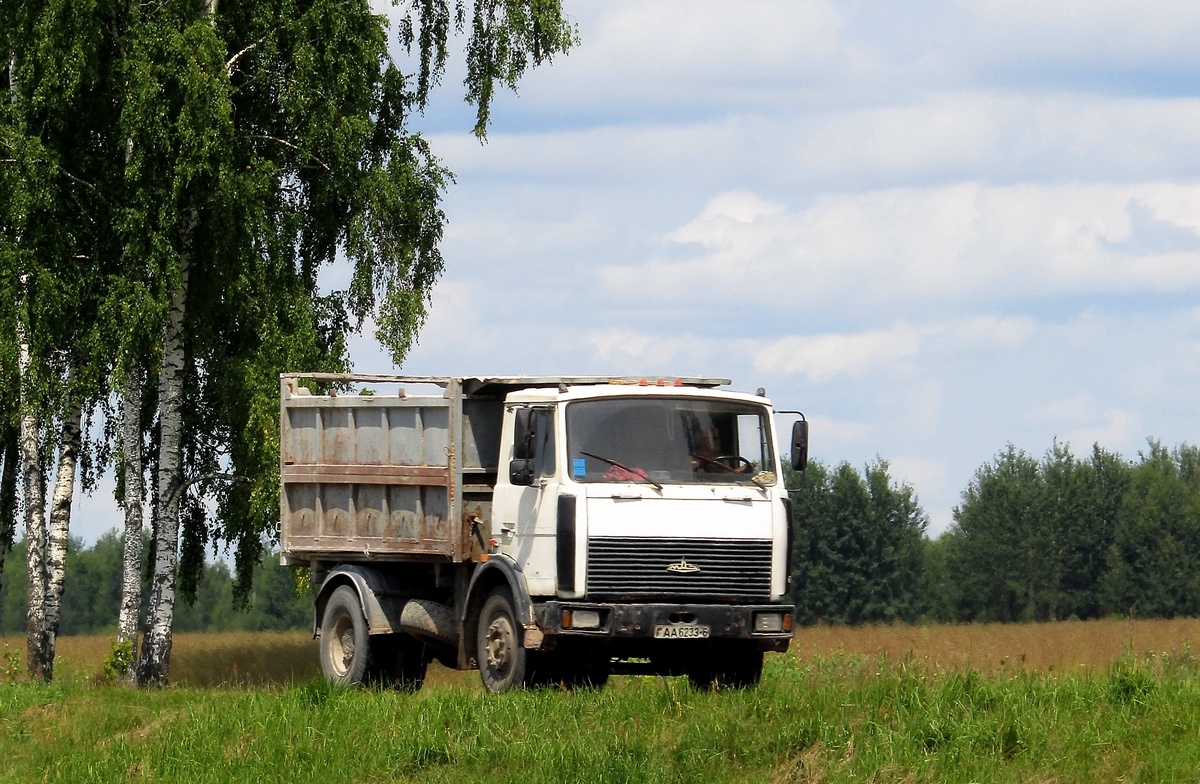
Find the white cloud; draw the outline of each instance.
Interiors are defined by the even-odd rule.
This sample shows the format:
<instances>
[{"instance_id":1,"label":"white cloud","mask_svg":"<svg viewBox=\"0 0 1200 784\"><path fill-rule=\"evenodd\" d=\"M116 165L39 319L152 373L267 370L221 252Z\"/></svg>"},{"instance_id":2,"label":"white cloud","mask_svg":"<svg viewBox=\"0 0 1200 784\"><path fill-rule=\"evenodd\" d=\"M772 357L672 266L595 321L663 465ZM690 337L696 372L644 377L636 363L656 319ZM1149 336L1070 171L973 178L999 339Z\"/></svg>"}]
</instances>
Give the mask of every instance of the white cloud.
<instances>
[{"instance_id":1,"label":"white cloud","mask_svg":"<svg viewBox=\"0 0 1200 784\"><path fill-rule=\"evenodd\" d=\"M601 279L613 289L662 300L733 302L828 314L853 308L896 318L910 312L916 302L960 309L1046 296L1193 292L1200 288L1200 240L1190 208L1200 200L1200 183L1169 183L989 186L966 183L942 187L890 189L859 194L828 194L800 211L785 211L746 192L726 193L712 200L698 217L667 237L701 247L681 260L662 257L640 266L614 265L601 269ZM795 345L808 354L858 354L866 349L826 343ZM913 345L911 336L885 347L903 356Z\"/></svg>"},{"instance_id":2,"label":"white cloud","mask_svg":"<svg viewBox=\"0 0 1200 784\"><path fill-rule=\"evenodd\" d=\"M1105 410L1100 421L1090 425L1069 430L1065 434L1065 439L1077 453L1088 454L1093 444L1099 444L1111 450L1128 452L1134 444L1141 441L1146 435L1141 418L1136 412L1110 408Z\"/></svg>"},{"instance_id":3,"label":"white cloud","mask_svg":"<svg viewBox=\"0 0 1200 784\"><path fill-rule=\"evenodd\" d=\"M773 341L758 349L754 355L754 367L762 372L787 375L802 374L811 383L826 381L841 376L861 376L870 371L878 372L900 366L919 351L922 339L930 333L929 329L900 324L888 330L873 330L862 333L788 337Z\"/></svg>"},{"instance_id":4,"label":"white cloud","mask_svg":"<svg viewBox=\"0 0 1200 784\"><path fill-rule=\"evenodd\" d=\"M1039 406L1030 412L1029 419L1045 427L1055 429L1055 436L1060 443L1068 444L1077 455L1090 453L1092 445L1098 443L1109 450L1128 452L1149 434L1143 431L1144 424L1137 412L1105 405L1089 391L1082 391Z\"/></svg>"},{"instance_id":5,"label":"white cloud","mask_svg":"<svg viewBox=\"0 0 1200 784\"><path fill-rule=\"evenodd\" d=\"M826 445L824 451L837 454L827 445L836 445L844 449L853 445L860 448L866 446L879 437L879 427L874 423L850 421L845 421L818 415L806 416L810 423L811 431L820 442Z\"/></svg>"},{"instance_id":6,"label":"white cloud","mask_svg":"<svg viewBox=\"0 0 1200 784\"><path fill-rule=\"evenodd\" d=\"M613 118L612 122L547 130L543 125L513 133L497 126L485 147L463 133L433 136L433 144L454 171L490 177L504 176L523 181L573 181L605 186L681 182L706 188L743 188L754 182L803 194L851 192L893 185L924 186L965 181L1051 183L1168 181L1200 175L1200 151L1193 142L1200 130L1200 102L1197 98L999 91L972 86L954 91L928 92L831 107L802 100L780 101L767 113L747 108L711 116Z\"/></svg>"},{"instance_id":7,"label":"white cloud","mask_svg":"<svg viewBox=\"0 0 1200 784\"><path fill-rule=\"evenodd\" d=\"M1024 56L1035 59L1053 58L1060 63L1091 55L1103 62L1136 62L1136 58L1176 61L1182 57L1194 60L1194 38L1191 34L1200 24L1200 7L1189 0L1158 0L1150 4L1133 0L1060 0L1050 3L1033 0L957 0L957 4L972 17L980 34L972 38L975 44L990 40L989 51L1011 53L1019 47Z\"/></svg>"}]
</instances>

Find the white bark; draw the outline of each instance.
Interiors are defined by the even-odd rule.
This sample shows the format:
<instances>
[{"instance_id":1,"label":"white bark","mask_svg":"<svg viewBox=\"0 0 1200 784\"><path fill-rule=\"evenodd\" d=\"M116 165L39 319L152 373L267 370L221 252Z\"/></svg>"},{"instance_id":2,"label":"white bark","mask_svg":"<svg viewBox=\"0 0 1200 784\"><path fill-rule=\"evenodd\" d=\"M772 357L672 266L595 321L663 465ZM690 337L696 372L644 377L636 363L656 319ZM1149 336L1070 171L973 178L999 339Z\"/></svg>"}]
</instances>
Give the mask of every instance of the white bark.
<instances>
[{"instance_id":1,"label":"white bark","mask_svg":"<svg viewBox=\"0 0 1200 784\"><path fill-rule=\"evenodd\" d=\"M157 476L155 564L151 587L151 599L147 621L148 629L142 645L138 678L140 685L165 686L168 680L178 560L182 430L182 378L185 360L183 333L189 269L194 232L199 220L198 212L193 207L182 230L179 285L173 294L163 338L158 402L160 434Z\"/></svg>"},{"instance_id":2,"label":"white bark","mask_svg":"<svg viewBox=\"0 0 1200 784\"><path fill-rule=\"evenodd\" d=\"M122 465L124 492L125 534L123 557L122 593L118 619L117 644L129 643L132 652L136 652L141 593L142 534L144 528L143 471L141 427L142 385L137 373L132 367L126 375L123 393L123 461ZM135 657L131 657L129 668L122 679L131 683L136 675Z\"/></svg>"},{"instance_id":3,"label":"white bark","mask_svg":"<svg viewBox=\"0 0 1200 784\"><path fill-rule=\"evenodd\" d=\"M17 327L19 350L18 362L20 393L20 449L23 468L22 479L27 551L27 664L31 678L43 678L48 675L45 671L46 657L44 649L45 609L45 550L46 530L44 512L44 494L39 436L39 422L33 397L34 382L27 324L18 317Z\"/></svg>"},{"instance_id":4,"label":"white bark","mask_svg":"<svg viewBox=\"0 0 1200 784\"><path fill-rule=\"evenodd\" d=\"M65 413L60 433L59 459L56 479L51 502L46 563L43 640L42 644L44 675L47 681L52 678L57 635L61 614L62 595L65 583L65 565L68 542L70 518L81 437L82 403L72 402L70 410Z\"/></svg>"},{"instance_id":5,"label":"white bark","mask_svg":"<svg viewBox=\"0 0 1200 784\"><path fill-rule=\"evenodd\" d=\"M19 464L17 430L3 429L3 455L0 459L3 463L3 471L0 477L0 586L2 581L7 552L13 542L15 532L16 514L16 480Z\"/></svg>"},{"instance_id":6,"label":"white bark","mask_svg":"<svg viewBox=\"0 0 1200 784\"><path fill-rule=\"evenodd\" d=\"M0 497L4 497L10 486L15 489L15 480L21 461L13 445L6 438L4 458L3 488L0 488ZM6 552L6 546L11 545L15 529L16 506L11 511L14 517L0 521L0 575L2 575ZM24 353L20 355L18 364L19 382L23 385L28 373L28 345L23 326L18 317L19 342ZM17 61L15 55L10 54L8 66L10 103L16 104L20 96L20 88L16 71ZM24 446L24 440L19 440L19 448ZM0 513L6 513L11 510L0 509ZM23 403L24 393L18 394Z\"/></svg>"}]
</instances>

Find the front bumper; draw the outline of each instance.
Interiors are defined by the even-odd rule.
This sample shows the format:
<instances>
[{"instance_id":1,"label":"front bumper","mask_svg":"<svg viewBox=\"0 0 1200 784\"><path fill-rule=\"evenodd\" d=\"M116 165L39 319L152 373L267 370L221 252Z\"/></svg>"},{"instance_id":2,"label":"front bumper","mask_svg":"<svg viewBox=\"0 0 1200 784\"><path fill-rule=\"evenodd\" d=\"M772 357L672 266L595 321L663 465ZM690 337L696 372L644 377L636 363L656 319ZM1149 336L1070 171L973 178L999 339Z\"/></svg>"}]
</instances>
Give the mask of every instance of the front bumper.
<instances>
[{"instance_id":1,"label":"front bumper","mask_svg":"<svg viewBox=\"0 0 1200 784\"><path fill-rule=\"evenodd\" d=\"M699 630L707 626L707 639L774 641L771 650L785 650L793 634L794 605L769 604L749 605L678 604L656 603L636 604L550 601L535 607L539 626L546 636L561 636L603 638L614 640L656 639L656 628L669 627L677 631L673 639L697 639L697 636L678 634L692 626ZM581 613L595 612L600 618L597 628L580 628L564 622L565 612L572 619L581 617ZM773 621L773 616L780 619L778 626L764 621Z\"/></svg>"}]
</instances>

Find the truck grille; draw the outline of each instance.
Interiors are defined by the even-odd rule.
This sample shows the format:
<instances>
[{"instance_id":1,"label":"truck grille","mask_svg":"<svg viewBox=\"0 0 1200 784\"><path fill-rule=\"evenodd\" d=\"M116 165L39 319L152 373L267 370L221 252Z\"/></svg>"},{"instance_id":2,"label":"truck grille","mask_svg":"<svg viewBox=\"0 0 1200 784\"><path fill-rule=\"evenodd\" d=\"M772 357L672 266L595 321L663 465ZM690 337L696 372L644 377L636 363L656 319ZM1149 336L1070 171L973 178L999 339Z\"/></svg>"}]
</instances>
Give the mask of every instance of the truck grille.
<instances>
[{"instance_id":1,"label":"truck grille","mask_svg":"<svg viewBox=\"0 0 1200 784\"><path fill-rule=\"evenodd\" d=\"M594 537L588 540L587 595L590 599L660 598L769 599L772 550L771 540L739 540L702 538Z\"/></svg>"}]
</instances>

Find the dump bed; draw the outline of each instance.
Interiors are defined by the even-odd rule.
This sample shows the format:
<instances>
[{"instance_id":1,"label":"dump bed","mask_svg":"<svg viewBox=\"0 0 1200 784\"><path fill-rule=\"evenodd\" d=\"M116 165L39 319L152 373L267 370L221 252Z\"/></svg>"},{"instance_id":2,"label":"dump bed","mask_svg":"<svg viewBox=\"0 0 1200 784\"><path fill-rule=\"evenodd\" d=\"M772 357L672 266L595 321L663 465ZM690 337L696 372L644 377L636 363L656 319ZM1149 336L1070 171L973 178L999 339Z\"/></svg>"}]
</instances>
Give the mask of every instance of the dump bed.
<instances>
[{"instance_id":1,"label":"dump bed","mask_svg":"<svg viewBox=\"0 0 1200 784\"><path fill-rule=\"evenodd\" d=\"M405 560L463 561L479 557L490 534L491 493L496 481L503 397L497 392L463 396L463 379L389 376L299 375L281 376L281 549L286 563L303 563L315 560ZM313 394L303 385L310 382L342 386L366 384L369 395L352 392ZM405 386L416 384L425 392L412 395Z\"/></svg>"}]
</instances>

